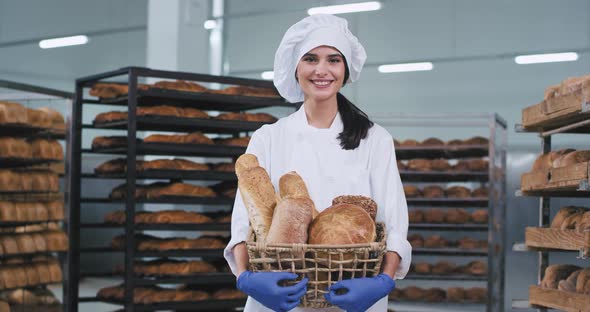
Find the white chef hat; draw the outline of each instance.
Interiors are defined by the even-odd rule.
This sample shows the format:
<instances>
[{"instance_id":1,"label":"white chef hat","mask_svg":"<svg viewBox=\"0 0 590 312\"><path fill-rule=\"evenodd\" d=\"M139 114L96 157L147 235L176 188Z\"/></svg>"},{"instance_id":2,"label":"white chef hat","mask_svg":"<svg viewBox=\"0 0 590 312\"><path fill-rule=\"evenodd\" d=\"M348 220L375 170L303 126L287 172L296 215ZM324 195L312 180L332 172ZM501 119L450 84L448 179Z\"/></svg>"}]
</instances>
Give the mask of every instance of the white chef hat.
<instances>
[{"instance_id":1,"label":"white chef hat","mask_svg":"<svg viewBox=\"0 0 590 312\"><path fill-rule=\"evenodd\" d=\"M349 78L347 82L352 82L358 79L366 58L366 52L356 37L349 31L347 21L342 18L327 14L316 14L305 18L290 27L285 34L275 54L274 67L274 84L281 95L288 101L293 103L304 101L304 95L295 78L295 73L297 65L302 56L316 47L324 45L336 48L345 57L349 72Z\"/></svg>"}]
</instances>

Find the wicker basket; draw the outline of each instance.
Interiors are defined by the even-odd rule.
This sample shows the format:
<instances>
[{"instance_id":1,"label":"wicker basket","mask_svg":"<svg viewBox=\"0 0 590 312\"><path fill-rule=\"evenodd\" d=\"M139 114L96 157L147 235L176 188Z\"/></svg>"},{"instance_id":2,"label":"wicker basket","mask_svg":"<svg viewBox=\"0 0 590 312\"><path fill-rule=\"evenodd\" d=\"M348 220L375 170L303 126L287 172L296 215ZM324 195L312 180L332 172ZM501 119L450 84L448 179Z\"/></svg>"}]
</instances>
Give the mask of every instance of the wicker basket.
<instances>
[{"instance_id":1,"label":"wicker basket","mask_svg":"<svg viewBox=\"0 0 590 312\"><path fill-rule=\"evenodd\" d=\"M246 243L250 261L250 269L254 272L292 272L298 274L297 281L289 281L287 285L294 285L306 275L309 280L306 293L299 306L313 308L324 308L332 306L325 300L324 296L331 285L341 280L346 279L375 276L379 274L382 261L386 248L386 235L383 223L376 223L377 235L376 242L364 244L344 245L279 244L266 244L256 241L255 233L251 232L249 241Z\"/></svg>"}]
</instances>

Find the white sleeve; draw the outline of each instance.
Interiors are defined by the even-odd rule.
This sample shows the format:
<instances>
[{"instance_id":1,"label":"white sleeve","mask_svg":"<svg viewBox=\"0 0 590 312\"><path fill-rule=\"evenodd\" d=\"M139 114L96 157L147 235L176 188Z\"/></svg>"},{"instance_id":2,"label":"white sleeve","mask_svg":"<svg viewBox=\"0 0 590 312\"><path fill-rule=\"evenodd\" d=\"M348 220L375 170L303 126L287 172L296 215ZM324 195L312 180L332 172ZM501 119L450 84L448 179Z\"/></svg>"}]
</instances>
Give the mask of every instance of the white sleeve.
<instances>
[{"instance_id":1,"label":"white sleeve","mask_svg":"<svg viewBox=\"0 0 590 312\"><path fill-rule=\"evenodd\" d=\"M407 239L408 227L408 210L406 200L397 165L392 136L388 134L380 136L372 147L369 166L372 195L378 206L376 221L385 223L387 234L387 250L397 252L401 258L401 262L394 276L395 279L403 279L410 268L412 247Z\"/></svg>"},{"instance_id":2,"label":"white sleeve","mask_svg":"<svg viewBox=\"0 0 590 312\"><path fill-rule=\"evenodd\" d=\"M234 202L231 223L231 236L230 241L224 250L224 256L233 274L236 275L237 269L233 252L233 247L238 244L247 240L249 232L249 219L247 210L242 200L241 195L238 188ZM247 148L246 153L254 154L257 158L261 167L265 168L266 150L263 137L264 137L259 130L254 132Z\"/></svg>"}]
</instances>

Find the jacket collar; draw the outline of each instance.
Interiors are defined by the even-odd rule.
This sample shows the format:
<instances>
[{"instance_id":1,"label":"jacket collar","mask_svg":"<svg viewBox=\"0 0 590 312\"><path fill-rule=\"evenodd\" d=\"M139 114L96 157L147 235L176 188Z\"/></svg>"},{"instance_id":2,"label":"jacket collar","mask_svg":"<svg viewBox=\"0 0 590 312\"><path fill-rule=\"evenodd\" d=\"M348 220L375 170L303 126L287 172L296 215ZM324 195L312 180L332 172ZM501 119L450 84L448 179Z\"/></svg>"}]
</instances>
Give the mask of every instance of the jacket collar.
<instances>
[{"instance_id":1,"label":"jacket collar","mask_svg":"<svg viewBox=\"0 0 590 312\"><path fill-rule=\"evenodd\" d=\"M336 116L333 121L330 127L325 129L316 128L310 125L309 126L305 112L305 107L306 106L302 105L295 114L295 119L296 125L298 130L305 131L322 132L339 134L343 129L343 125L341 117L339 112L337 112Z\"/></svg>"}]
</instances>

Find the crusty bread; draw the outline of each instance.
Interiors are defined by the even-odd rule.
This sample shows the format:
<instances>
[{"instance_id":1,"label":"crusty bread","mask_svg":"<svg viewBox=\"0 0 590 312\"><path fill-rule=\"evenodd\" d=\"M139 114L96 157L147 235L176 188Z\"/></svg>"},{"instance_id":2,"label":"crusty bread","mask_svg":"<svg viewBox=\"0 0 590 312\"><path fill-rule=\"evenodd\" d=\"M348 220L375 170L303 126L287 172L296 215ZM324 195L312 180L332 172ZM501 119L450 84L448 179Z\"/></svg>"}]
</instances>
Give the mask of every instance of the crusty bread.
<instances>
[{"instance_id":1,"label":"crusty bread","mask_svg":"<svg viewBox=\"0 0 590 312\"><path fill-rule=\"evenodd\" d=\"M563 149L561 150L553 151L548 153L539 155L533 164L531 171L547 171L553 167L553 162L558 158L562 156L575 151L575 149Z\"/></svg>"},{"instance_id":2,"label":"crusty bread","mask_svg":"<svg viewBox=\"0 0 590 312\"><path fill-rule=\"evenodd\" d=\"M27 110L22 104L12 102L0 101L0 123L21 124L26 124L28 121L27 114Z\"/></svg>"},{"instance_id":3,"label":"crusty bread","mask_svg":"<svg viewBox=\"0 0 590 312\"><path fill-rule=\"evenodd\" d=\"M164 143L187 144L206 144L210 145L215 143L211 139L199 132L193 132L195 133L170 135L156 134L150 135L144 139L144 143Z\"/></svg>"},{"instance_id":4,"label":"crusty bread","mask_svg":"<svg viewBox=\"0 0 590 312\"><path fill-rule=\"evenodd\" d=\"M430 185L428 186L427 186L422 189L422 193L423 197L428 198L440 198L445 196L445 191L442 187L435 185Z\"/></svg>"},{"instance_id":5,"label":"crusty bread","mask_svg":"<svg viewBox=\"0 0 590 312\"><path fill-rule=\"evenodd\" d=\"M307 197L287 197L280 200L274 209L274 213L271 225L266 240L267 243L298 243L303 244L307 242L308 236L308 227L312 220L312 211L313 203L311 199Z\"/></svg>"},{"instance_id":6,"label":"crusty bread","mask_svg":"<svg viewBox=\"0 0 590 312\"><path fill-rule=\"evenodd\" d=\"M408 211L408 215L409 223L423 223L424 221L424 212L421 210L416 210L410 210Z\"/></svg>"},{"instance_id":7,"label":"crusty bread","mask_svg":"<svg viewBox=\"0 0 590 312\"><path fill-rule=\"evenodd\" d=\"M26 108L27 112L27 120L28 118L27 124L28 124L34 127L41 128L49 128L51 125L51 121L49 118L48 114L42 111L30 108Z\"/></svg>"},{"instance_id":8,"label":"crusty bread","mask_svg":"<svg viewBox=\"0 0 590 312\"><path fill-rule=\"evenodd\" d=\"M274 210L277 203L277 196L269 175L264 168L258 166L258 162L256 156L249 154L244 154L236 160L236 171L238 178L238 184L240 193L243 201L248 211L250 224L259 241L265 241L272 222Z\"/></svg>"},{"instance_id":9,"label":"crusty bread","mask_svg":"<svg viewBox=\"0 0 590 312\"><path fill-rule=\"evenodd\" d=\"M558 285L558 289L563 291L572 292L576 292L576 285L578 277L582 271L582 269L575 271L569 275L567 279L559 281Z\"/></svg>"},{"instance_id":10,"label":"crusty bread","mask_svg":"<svg viewBox=\"0 0 590 312\"><path fill-rule=\"evenodd\" d=\"M422 194L419 188L413 185L404 185L403 187L405 196L408 198L420 197Z\"/></svg>"},{"instance_id":11,"label":"crusty bread","mask_svg":"<svg viewBox=\"0 0 590 312\"><path fill-rule=\"evenodd\" d=\"M553 161L553 168L559 168L568 166L573 165L579 163L586 162L590 161L590 150L585 150L581 151L575 151L560 156Z\"/></svg>"},{"instance_id":12,"label":"crusty bread","mask_svg":"<svg viewBox=\"0 0 590 312\"><path fill-rule=\"evenodd\" d=\"M565 206L560 208L560 209L554 217L551 223L550 228L553 228L560 229L565 220L572 215L584 211L585 209L584 207L570 206Z\"/></svg>"},{"instance_id":13,"label":"crusty bread","mask_svg":"<svg viewBox=\"0 0 590 312\"><path fill-rule=\"evenodd\" d=\"M23 139L18 138L6 137L0 137L0 157L5 158L11 158L28 159L33 156L31 145Z\"/></svg>"},{"instance_id":14,"label":"crusty bread","mask_svg":"<svg viewBox=\"0 0 590 312\"><path fill-rule=\"evenodd\" d=\"M576 282L576 289L575 287L576 292L582 294L586 294L586 295L590 294L590 268L586 268L581 271L578 276Z\"/></svg>"},{"instance_id":15,"label":"crusty bread","mask_svg":"<svg viewBox=\"0 0 590 312\"><path fill-rule=\"evenodd\" d=\"M437 138L430 138L423 140L420 144L420 146L441 146L446 144L441 140Z\"/></svg>"},{"instance_id":16,"label":"crusty bread","mask_svg":"<svg viewBox=\"0 0 590 312\"><path fill-rule=\"evenodd\" d=\"M369 243L374 241L376 236L376 229L375 224L370 215L363 209L356 205L346 204L338 204L330 207L321 212L313 221L309 229L309 244L320 244L341 245L365 243Z\"/></svg>"},{"instance_id":17,"label":"crusty bread","mask_svg":"<svg viewBox=\"0 0 590 312\"><path fill-rule=\"evenodd\" d=\"M372 219L375 221L377 212L377 205L375 201L368 197L360 195L343 195L337 197L332 200L332 205L343 203L352 204L356 205L362 208L369 213Z\"/></svg>"},{"instance_id":18,"label":"crusty bread","mask_svg":"<svg viewBox=\"0 0 590 312\"><path fill-rule=\"evenodd\" d=\"M408 161L407 166L408 170L423 171L430 171L432 163L431 160L427 159L423 159L415 158L417 159L412 159Z\"/></svg>"},{"instance_id":19,"label":"crusty bread","mask_svg":"<svg viewBox=\"0 0 590 312\"><path fill-rule=\"evenodd\" d=\"M51 123L50 128L55 129L65 129L65 120L62 114L59 112L51 108L47 107L41 107L37 109L37 110L41 111L47 114Z\"/></svg>"},{"instance_id":20,"label":"crusty bread","mask_svg":"<svg viewBox=\"0 0 590 312\"><path fill-rule=\"evenodd\" d=\"M541 287L548 288L557 289L558 284L561 280L565 279L572 273L577 270L581 269L580 267L573 265L569 265L553 264L555 265L550 265L545 269L545 274L541 283Z\"/></svg>"},{"instance_id":21,"label":"crusty bread","mask_svg":"<svg viewBox=\"0 0 590 312\"><path fill-rule=\"evenodd\" d=\"M279 196L281 200L287 198L304 198L309 199L309 203L311 204L312 218L315 218L319 213L316 208L314 203L310 196L307 188L305 183L301 177L295 171L291 171L281 176L279 180Z\"/></svg>"}]
</instances>

